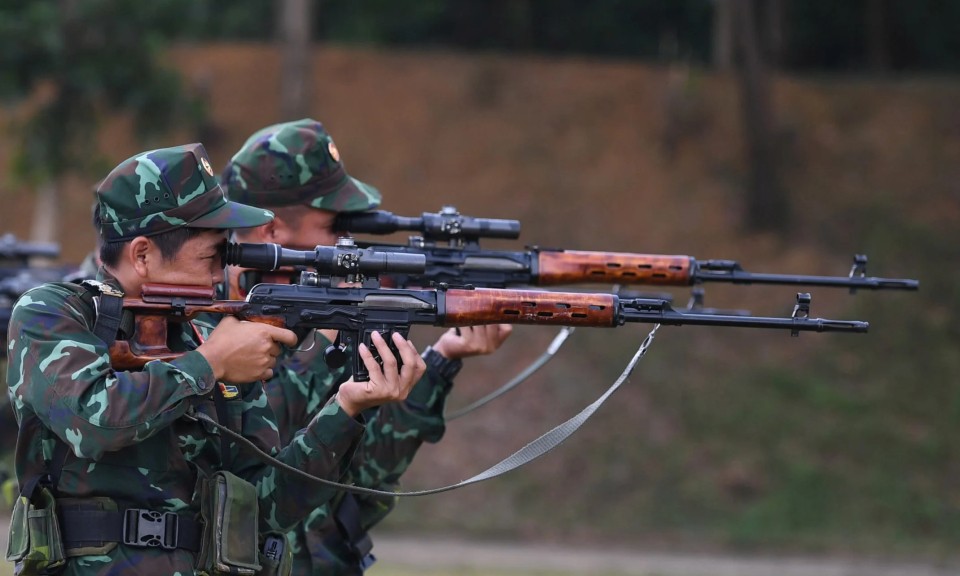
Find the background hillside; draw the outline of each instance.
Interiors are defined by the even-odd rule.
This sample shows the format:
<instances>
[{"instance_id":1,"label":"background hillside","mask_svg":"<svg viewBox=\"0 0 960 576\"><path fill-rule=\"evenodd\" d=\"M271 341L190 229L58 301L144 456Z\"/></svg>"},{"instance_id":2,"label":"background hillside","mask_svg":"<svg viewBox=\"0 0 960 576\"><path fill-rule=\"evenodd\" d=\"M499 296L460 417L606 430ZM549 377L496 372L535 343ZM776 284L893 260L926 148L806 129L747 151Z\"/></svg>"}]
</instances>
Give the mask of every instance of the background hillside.
<instances>
[{"instance_id":1,"label":"background hillside","mask_svg":"<svg viewBox=\"0 0 960 576\"><path fill-rule=\"evenodd\" d=\"M490 537L675 546L874 551L930 555L953 554L960 532L960 285L958 281L960 200L960 82L946 77L896 77L878 80L823 76L778 76L773 83L787 187L797 223L784 235L744 235L740 227L745 171L734 77L699 69L600 59L383 51L326 47L313 52L313 117L322 120L336 140L349 172L385 192L384 208L406 216L452 204L468 215L521 219L524 243L553 247L687 254L700 258L734 258L753 271L846 274L853 253L869 254L871 275L920 278L922 292L910 294L813 291L813 315L871 321L870 335L789 335L756 331L665 327L630 382L569 442L539 461L502 479L440 496L401 501L383 529L405 532L459 532ZM480 411L450 423L443 442L424 448L406 479L405 488L426 488L459 481L492 464L587 405L613 381L647 331L634 325L613 331L579 330L557 359L527 384ZM210 117L201 134L185 132L143 145L135 140L126 117L112 117L99 138L105 170L141 149L200 139L220 166L251 132L278 119L279 52L267 44L178 45L169 58L188 83L206 87ZM449 404L455 408L490 391L534 359L554 336L550 329L519 328L502 353L486 360L469 360ZM64 260L78 262L94 242L89 220L92 177L69 177L60 208ZM707 304L781 316L790 312L795 294L788 288L707 286ZM7 186L0 193L0 230L28 236L33 199L26 187ZM9 165L13 145L0 137L0 167ZM414 332L416 343L428 344L434 333ZM679 305L688 293L674 290Z\"/></svg>"}]
</instances>

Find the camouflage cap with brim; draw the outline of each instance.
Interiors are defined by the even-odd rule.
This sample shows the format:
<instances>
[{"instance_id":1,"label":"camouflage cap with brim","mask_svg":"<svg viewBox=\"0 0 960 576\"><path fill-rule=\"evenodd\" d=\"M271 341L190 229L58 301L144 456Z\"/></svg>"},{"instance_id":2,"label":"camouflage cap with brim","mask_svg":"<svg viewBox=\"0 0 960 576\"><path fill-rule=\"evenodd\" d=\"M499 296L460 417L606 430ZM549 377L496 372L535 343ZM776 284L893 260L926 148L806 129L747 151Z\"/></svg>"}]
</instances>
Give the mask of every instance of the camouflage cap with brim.
<instances>
[{"instance_id":1,"label":"camouflage cap with brim","mask_svg":"<svg viewBox=\"0 0 960 576\"><path fill-rule=\"evenodd\" d=\"M320 122L310 119L276 124L262 129L251 136L234 156L220 177L229 197L233 200L260 207L276 207L300 204L336 212L350 212L372 210L380 205L381 195L377 189L348 175L344 167L337 147Z\"/></svg>"},{"instance_id":2,"label":"camouflage cap with brim","mask_svg":"<svg viewBox=\"0 0 960 576\"><path fill-rule=\"evenodd\" d=\"M274 216L272 212L228 200L214 175L207 153L200 143L149 151L132 157L119 164L99 185L97 191L101 223L101 236L108 242L126 241L139 236L149 236L183 227L226 229L255 227L270 222Z\"/></svg>"}]
</instances>

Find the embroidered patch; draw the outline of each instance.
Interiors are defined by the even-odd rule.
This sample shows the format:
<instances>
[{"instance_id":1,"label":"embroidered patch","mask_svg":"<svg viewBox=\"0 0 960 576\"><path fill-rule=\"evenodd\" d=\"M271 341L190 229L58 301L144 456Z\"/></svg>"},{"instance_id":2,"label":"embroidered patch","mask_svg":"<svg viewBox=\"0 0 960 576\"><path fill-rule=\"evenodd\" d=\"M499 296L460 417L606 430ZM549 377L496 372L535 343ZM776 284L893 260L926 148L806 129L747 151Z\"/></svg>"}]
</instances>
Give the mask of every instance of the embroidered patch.
<instances>
[{"instance_id":1,"label":"embroidered patch","mask_svg":"<svg viewBox=\"0 0 960 576\"><path fill-rule=\"evenodd\" d=\"M239 394L239 388L234 385L227 385L222 382L218 382L221 391L225 399L231 399L237 397Z\"/></svg>"}]
</instances>

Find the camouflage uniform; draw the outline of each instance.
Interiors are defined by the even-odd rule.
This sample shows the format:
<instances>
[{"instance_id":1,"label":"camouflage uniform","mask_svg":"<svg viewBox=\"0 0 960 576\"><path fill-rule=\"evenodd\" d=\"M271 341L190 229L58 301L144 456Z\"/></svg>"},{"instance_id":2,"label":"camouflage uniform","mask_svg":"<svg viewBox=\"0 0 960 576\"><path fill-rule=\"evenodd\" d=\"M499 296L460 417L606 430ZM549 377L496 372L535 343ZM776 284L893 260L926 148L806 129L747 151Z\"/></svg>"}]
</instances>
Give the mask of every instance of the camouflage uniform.
<instances>
[{"instance_id":1,"label":"camouflage uniform","mask_svg":"<svg viewBox=\"0 0 960 576\"><path fill-rule=\"evenodd\" d=\"M185 353L171 362L152 361L142 371L116 372L110 368L107 344L93 333L95 311L82 286L56 282L28 291L14 306L8 350L9 394L20 424L15 468L21 484L45 472L59 442L70 447L56 489L59 498L111 497L121 507L176 513L183 518L194 518L198 510L197 482L218 470L227 470L257 486L260 530L287 530L307 512L329 500L334 492L275 470L232 444L224 455L218 433L205 424L181 417L191 411L201 412L218 419L211 393L216 385L211 367L196 349L199 341L188 322L171 329L170 347ZM120 164L99 188L103 240L108 242L161 233L177 227L239 228L264 224L273 214L226 201L200 144L145 152ZM241 385L239 395L227 401L227 425L284 462L318 476L339 479L364 427L334 403L329 403L281 450L274 418L260 383ZM118 544L106 552L69 558L64 574L194 574L195 554L182 548L171 550ZM106 276L105 282L119 288L117 280Z\"/></svg>"},{"instance_id":2,"label":"camouflage uniform","mask_svg":"<svg viewBox=\"0 0 960 576\"><path fill-rule=\"evenodd\" d=\"M344 169L339 153L332 139L319 122L305 119L266 127L250 137L224 170L221 179L231 199L266 208L299 204L337 212L365 211L379 207L381 196L376 189L349 176ZM439 441L445 430L443 415L444 402L452 383L429 367L404 402L385 404L367 414L368 425L349 471L352 481L361 486L393 491L422 443ZM386 516L395 502L373 497L340 495L332 504L317 508L287 536L294 553L294 574L361 574L363 559L339 526L336 517L343 514L346 506L355 503L360 529L363 533ZM317 333L317 341L309 351L288 355L278 362L276 376L264 386L277 418L282 444L293 441L295 432L305 425L333 392L335 385L350 376L341 369L332 371L324 364L322 352L329 342Z\"/></svg>"}]
</instances>

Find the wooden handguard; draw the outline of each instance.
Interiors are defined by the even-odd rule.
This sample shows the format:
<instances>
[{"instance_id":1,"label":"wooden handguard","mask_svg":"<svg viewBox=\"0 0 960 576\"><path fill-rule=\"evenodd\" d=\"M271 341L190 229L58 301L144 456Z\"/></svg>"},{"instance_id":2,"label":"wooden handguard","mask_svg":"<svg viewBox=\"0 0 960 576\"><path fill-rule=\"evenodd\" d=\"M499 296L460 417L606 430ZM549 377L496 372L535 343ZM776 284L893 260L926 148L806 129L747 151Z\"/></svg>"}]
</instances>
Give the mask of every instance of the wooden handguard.
<instances>
[{"instance_id":1,"label":"wooden handguard","mask_svg":"<svg viewBox=\"0 0 960 576\"><path fill-rule=\"evenodd\" d=\"M615 295L567 293L543 291L498 289L477 289L471 290L451 289L444 292L445 304L444 326L464 326L501 323L604 327L614 327L617 323L617 299Z\"/></svg>"},{"instance_id":2,"label":"wooden handguard","mask_svg":"<svg viewBox=\"0 0 960 576\"><path fill-rule=\"evenodd\" d=\"M598 283L669 285L672 286L685 286L691 283L691 268L692 260L689 256L673 255L651 255L627 253L564 250L566 251L543 251L538 253L538 267L537 285L556 285L582 283L594 280Z\"/></svg>"}]
</instances>

